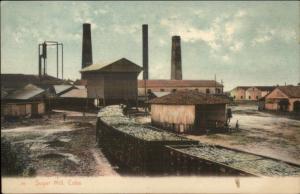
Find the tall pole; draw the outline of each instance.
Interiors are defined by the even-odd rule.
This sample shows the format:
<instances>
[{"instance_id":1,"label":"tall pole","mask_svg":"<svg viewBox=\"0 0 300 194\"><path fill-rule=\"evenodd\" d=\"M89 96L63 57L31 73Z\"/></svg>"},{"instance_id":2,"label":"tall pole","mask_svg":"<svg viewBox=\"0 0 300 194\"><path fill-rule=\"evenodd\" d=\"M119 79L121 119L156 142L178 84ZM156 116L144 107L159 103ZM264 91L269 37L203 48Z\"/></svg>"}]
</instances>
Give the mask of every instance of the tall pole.
<instances>
[{"instance_id":1,"label":"tall pole","mask_svg":"<svg viewBox=\"0 0 300 194\"><path fill-rule=\"evenodd\" d=\"M62 80L63 78L63 72L64 74L63 69L63 44L61 44L62 46Z\"/></svg>"},{"instance_id":2,"label":"tall pole","mask_svg":"<svg viewBox=\"0 0 300 194\"><path fill-rule=\"evenodd\" d=\"M41 60L40 47L41 46L39 43L38 48L38 65L39 77L41 77L41 70L42 72L41 67Z\"/></svg>"},{"instance_id":3,"label":"tall pole","mask_svg":"<svg viewBox=\"0 0 300 194\"><path fill-rule=\"evenodd\" d=\"M58 59L59 61L58 56L58 42L56 45L56 56L57 70L57 79L59 75L59 68Z\"/></svg>"}]
</instances>

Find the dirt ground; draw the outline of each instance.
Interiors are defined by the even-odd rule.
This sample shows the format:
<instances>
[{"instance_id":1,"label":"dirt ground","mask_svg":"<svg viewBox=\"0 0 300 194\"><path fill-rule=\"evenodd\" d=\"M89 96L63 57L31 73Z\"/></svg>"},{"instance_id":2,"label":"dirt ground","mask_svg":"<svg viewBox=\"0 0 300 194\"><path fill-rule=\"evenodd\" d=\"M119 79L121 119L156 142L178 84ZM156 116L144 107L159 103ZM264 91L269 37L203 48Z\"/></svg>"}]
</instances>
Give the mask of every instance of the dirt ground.
<instances>
[{"instance_id":1,"label":"dirt ground","mask_svg":"<svg viewBox=\"0 0 300 194\"><path fill-rule=\"evenodd\" d=\"M101 151L96 145L95 130L96 114L87 114L83 117L82 113L70 111L56 111L49 117L28 120L24 120L20 122L10 123L5 123L1 129L1 135L9 139L12 143L24 145L30 149L30 156L31 162L35 170L37 176L116 176L118 174L108 161ZM63 120L63 113L66 112L66 121Z\"/></svg>"},{"instance_id":2,"label":"dirt ground","mask_svg":"<svg viewBox=\"0 0 300 194\"><path fill-rule=\"evenodd\" d=\"M237 149L266 156L292 162L295 163L300 164L300 120L296 120L283 116L258 111L256 105L241 105L230 107L233 113L233 117L231 120L231 127L235 128L236 122L238 120L240 130L229 133L210 133L206 135L184 135L187 137L205 143L214 144ZM141 123L147 123L151 122L150 116L146 117L137 117L136 120Z\"/></svg>"},{"instance_id":3,"label":"dirt ground","mask_svg":"<svg viewBox=\"0 0 300 194\"><path fill-rule=\"evenodd\" d=\"M281 116L258 111L256 105L238 105L240 106L231 107L233 112L233 117L230 122L232 127L234 128L238 119L239 126L239 130L235 132L222 134L211 134L199 136L188 135L188 137L205 143L216 144L237 149L267 156L295 163L300 164L300 124L300 120L296 120Z\"/></svg>"}]
</instances>

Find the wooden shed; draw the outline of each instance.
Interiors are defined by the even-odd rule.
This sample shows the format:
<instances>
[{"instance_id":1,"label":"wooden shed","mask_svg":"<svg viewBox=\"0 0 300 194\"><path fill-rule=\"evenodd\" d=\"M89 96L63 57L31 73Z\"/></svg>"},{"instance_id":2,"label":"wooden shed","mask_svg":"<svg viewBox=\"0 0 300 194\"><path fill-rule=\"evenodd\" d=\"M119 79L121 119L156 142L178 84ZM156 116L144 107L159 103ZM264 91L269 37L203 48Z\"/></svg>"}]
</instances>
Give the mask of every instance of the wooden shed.
<instances>
[{"instance_id":1,"label":"wooden shed","mask_svg":"<svg viewBox=\"0 0 300 194\"><path fill-rule=\"evenodd\" d=\"M92 98L99 99L100 103L105 105L112 104L126 103L130 102L135 104L137 100L137 78L142 69L141 67L130 61L127 59L123 58L111 63L101 64L93 64L89 66L82 69L81 72L83 76L81 77L85 80L87 80L87 90L88 98Z\"/></svg>"},{"instance_id":2,"label":"wooden shed","mask_svg":"<svg viewBox=\"0 0 300 194\"><path fill-rule=\"evenodd\" d=\"M206 94L196 91L178 91L165 96L160 97L149 101L151 105L151 121L153 125L157 126L177 132L181 133L190 132L202 132L208 129L224 128L226 121L226 104L229 102L226 99L208 94Z\"/></svg>"},{"instance_id":3,"label":"wooden shed","mask_svg":"<svg viewBox=\"0 0 300 194\"><path fill-rule=\"evenodd\" d=\"M2 99L0 100L4 103L1 106L1 112L4 116L5 118L14 117L30 117L37 116L41 115L45 113L45 104L43 101L43 95L45 95L45 90L36 86L32 84L28 84L24 87L14 91L7 95Z\"/></svg>"}]
</instances>

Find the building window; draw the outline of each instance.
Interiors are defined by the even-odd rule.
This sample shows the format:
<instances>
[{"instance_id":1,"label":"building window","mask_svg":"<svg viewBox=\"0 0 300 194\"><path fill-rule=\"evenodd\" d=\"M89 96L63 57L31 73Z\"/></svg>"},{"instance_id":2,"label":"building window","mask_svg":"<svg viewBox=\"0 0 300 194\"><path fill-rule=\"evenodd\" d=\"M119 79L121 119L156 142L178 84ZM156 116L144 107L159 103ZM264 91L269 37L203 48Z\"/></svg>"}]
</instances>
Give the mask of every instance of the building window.
<instances>
[{"instance_id":1,"label":"building window","mask_svg":"<svg viewBox=\"0 0 300 194\"><path fill-rule=\"evenodd\" d=\"M160 89L161 93L162 92L166 91L164 89Z\"/></svg>"},{"instance_id":2,"label":"building window","mask_svg":"<svg viewBox=\"0 0 300 194\"><path fill-rule=\"evenodd\" d=\"M256 97L257 101L259 97L257 95Z\"/></svg>"},{"instance_id":3,"label":"building window","mask_svg":"<svg viewBox=\"0 0 300 194\"><path fill-rule=\"evenodd\" d=\"M243 96L241 96L241 99L243 99Z\"/></svg>"},{"instance_id":4,"label":"building window","mask_svg":"<svg viewBox=\"0 0 300 194\"><path fill-rule=\"evenodd\" d=\"M234 100L236 97L237 96L233 96Z\"/></svg>"},{"instance_id":5,"label":"building window","mask_svg":"<svg viewBox=\"0 0 300 194\"><path fill-rule=\"evenodd\" d=\"M147 93L151 93L152 92L151 89L147 89Z\"/></svg>"},{"instance_id":6,"label":"building window","mask_svg":"<svg viewBox=\"0 0 300 194\"><path fill-rule=\"evenodd\" d=\"M251 99L251 96L248 96L248 99Z\"/></svg>"},{"instance_id":7,"label":"building window","mask_svg":"<svg viewBox=\"0 0 300 194\"><path fill-rule=\"evenodd\" d=\"M216 88L216 93L219 94L221 93L221 90L218 88Z\"/></svg>"},{"instance_id":8,"label":"building window","mask_svg":"<svg viewBox=\"0 0 300 194\"><path fill-rule=\"evenodd\" d=\"M199 91L199 89L197 88L194 90Z\"/></svg>"},{"instance_id":9,"label":"building window","mask_svg":"<svg viewBox=\"0 0 300 194\"><path fill-rule=\"evenodd\" d=\"M176 92L176 89L172 89L172 92Z\"/></svg>"},{"instance_id":10,"label":"building window","mask_svg":"<svg viewBox=\"0 0 300 194\"><path fill-rule=\"evenodd\" d=\"M206 89L206 93L209 94L210 92L210 90L208 89Z\"/></svg>"}]
</instances>

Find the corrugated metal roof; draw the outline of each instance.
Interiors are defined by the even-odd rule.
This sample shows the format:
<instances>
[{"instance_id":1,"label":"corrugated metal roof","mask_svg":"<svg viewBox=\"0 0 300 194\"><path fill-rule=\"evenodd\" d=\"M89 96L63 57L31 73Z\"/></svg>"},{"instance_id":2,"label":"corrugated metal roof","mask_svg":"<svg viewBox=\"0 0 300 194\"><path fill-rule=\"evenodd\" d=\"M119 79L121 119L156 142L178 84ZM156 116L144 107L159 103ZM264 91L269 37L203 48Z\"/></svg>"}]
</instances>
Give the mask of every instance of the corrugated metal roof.
<instances>
[{"instance_id":1,"label":"corrugated metal roof","mask_svg":"<svg viewBox=\"0 0 300 194\"><path fill-rule=\"evenodd\" d=\"M171 88L186 87L223 87L223 85L218 82L217 82L214 80L146 80L146 87L152 88L155 87L163 88L164 87L173 87ZM145 81L143 80L138 80L138 86L139 88L143 88L145 83Z\"/></svg>"},{"instance_id":2,"label":"corrugated metal roof","mask_svg":"<svg viewBox=\"0 0 300 194\"><path fill-rule=\"evenodd\" d=\"M84 68L80 71L81 73L98 71L105 72L139 72L143 69L141 67L125 58L122 58L118 60L110 63L107 63L93 64L89 66Z\"/></svg>"},{"instance_id":3,"label":"corrugated metal roof","mask_svg":"<svg viewBox=\"0 0 300 194\"><path fill-rule=\"evenodd\" d=\"M44 92L45 92L45 90L38 87L32 84L29 84L24 87L24 88L17 90L11 94L10 94L4 98L8 99L25 100L30 99Z\"/></svg>"},{"instance_id":4,"label":"corrugated metal roof","mask_svg":"<svg viewBox=\"0 0 300 194\"><path fill-rule=\"evenodd\" d=\"M73 87L72 85L55 85L53 86L56 94L59 94Z\"/></svg>"},{"instance_id":5,"label":"corrugated metal roof","mask_svg":"<svg viewBox=\"0 0 300 194\"><path fill-rule=\"evenodd\" d=\"M68 92L65 93L60 96L60 97L69 98L87 98L87 89L85 87L81 87L79 88L73 89Z\"/></svg>"},{"instance_id":6,"label":"corrugated metal roof","mask_svg":"<svg viewBox=\"0 0 300 194\"><path fill-rule=\"evenodd\" d=\"M175 105L189 105L208 104L225 104L230 102L226 99L219 97L214 96L209 94L205 94L197 91L178 91L167 95L153 99L148 102L151 104L156 104Z\"/></svg>"}]
</instances>

